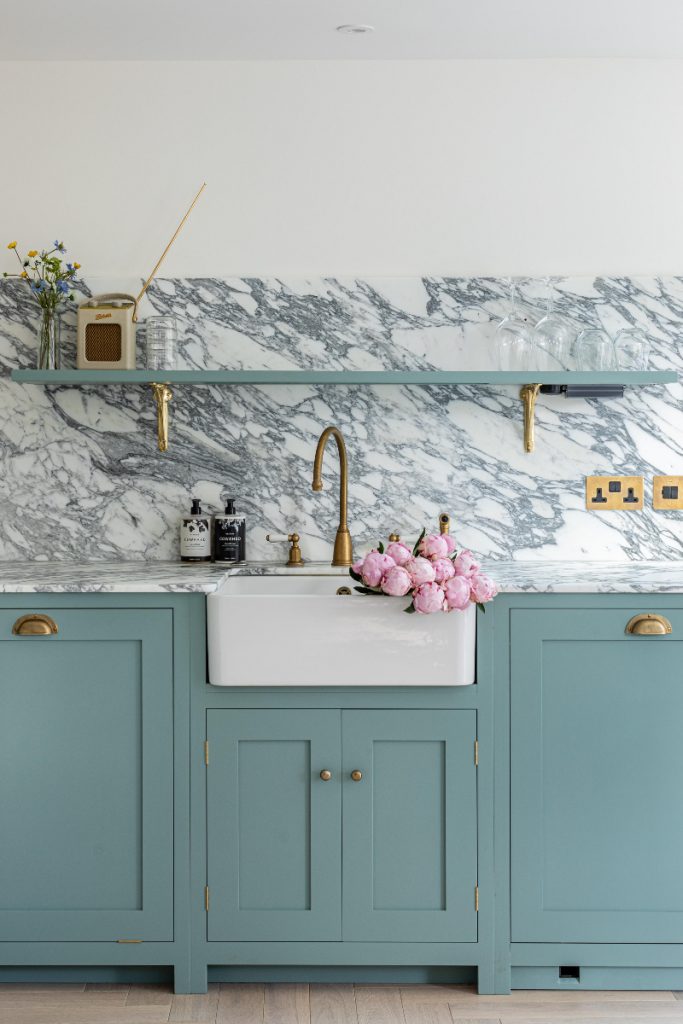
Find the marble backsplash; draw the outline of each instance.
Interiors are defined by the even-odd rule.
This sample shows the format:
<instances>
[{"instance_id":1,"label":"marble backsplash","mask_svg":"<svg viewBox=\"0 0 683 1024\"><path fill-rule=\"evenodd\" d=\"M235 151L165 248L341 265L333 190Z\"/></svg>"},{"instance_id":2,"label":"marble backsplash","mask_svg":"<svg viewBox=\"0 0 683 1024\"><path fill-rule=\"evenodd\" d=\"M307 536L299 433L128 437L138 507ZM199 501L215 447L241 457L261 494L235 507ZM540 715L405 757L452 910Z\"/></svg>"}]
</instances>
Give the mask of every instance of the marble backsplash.
<instances>
[{"instance_id":1,"label":"marble backsplash","mask_svg":"<svg viewBox=\"0 0 683 1024\"><path fill-rule=\"evenodd\" d=\"M683 473L683 391L681 384L628 389L623 399L606 401L541 397L537 406L537 451L524 454L518 387L175 386L171 412L171 442L168 454L155 451L155 412L148 387L136 386L42 387L11 382L10 369L35 365L35 314L32 298L19 281L0 283L0 440L2 457L0 559L115 560L177 558L178 518L194 494L216 510L222 495L232 495L248 517L248 558L282 559L286 546L265 543L266 532L299 531L305 558L324 559L330 554L337 521L338 466L333 446L326 452L323 493L311 492L312 461L318 435L327 424L336 423L346 436L350 461L349 519L358 551L392 528L409 537L444 511L452 513L457 539L489 559L683 559L683 512L595 513L584 509L584 476L595 473L643 474L648 507L653 473ZM150 291L141 314L173 312L184 331L178 368L322 369L477 368L494 365L491 341L495 324L507 309L508 284L500 279L159 279ZM576 278L556 282L556 306L582 326L642 326L652 342L651 368L683 370L683 278ZM519 290L530 317L542 315L547 289L541 281L523 281ZM87 280L81 292L139 291L140 281ZM65 365L73 365L75 313L65 315Z\"/></svg>"}]
</instances>

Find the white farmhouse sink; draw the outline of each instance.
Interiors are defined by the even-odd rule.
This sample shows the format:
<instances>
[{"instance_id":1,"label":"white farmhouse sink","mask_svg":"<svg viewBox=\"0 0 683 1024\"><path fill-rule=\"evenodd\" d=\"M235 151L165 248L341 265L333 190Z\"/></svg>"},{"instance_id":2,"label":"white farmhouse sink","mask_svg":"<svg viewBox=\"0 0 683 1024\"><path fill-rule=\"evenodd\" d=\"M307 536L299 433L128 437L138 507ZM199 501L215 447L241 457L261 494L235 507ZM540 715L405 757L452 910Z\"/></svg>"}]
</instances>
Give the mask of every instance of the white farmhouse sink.
<instances>
[{"instance_id":1,"label":"white farmhouse sink","mask_svg":"<svg viewBox=\"0 0 683 1024\"><path fill-rule=\"evenodd\" d=\"M361 595L352 590L353 580L340 576L301 576L230 576L215 593L207 597L208 623L209 682L218 686L435 686L465 685L474 683L476 611L473 604L464 612L405 615L408 599ZM351 595L337 594L341 587L351 590Z\"/></svg>"}]
</instances>

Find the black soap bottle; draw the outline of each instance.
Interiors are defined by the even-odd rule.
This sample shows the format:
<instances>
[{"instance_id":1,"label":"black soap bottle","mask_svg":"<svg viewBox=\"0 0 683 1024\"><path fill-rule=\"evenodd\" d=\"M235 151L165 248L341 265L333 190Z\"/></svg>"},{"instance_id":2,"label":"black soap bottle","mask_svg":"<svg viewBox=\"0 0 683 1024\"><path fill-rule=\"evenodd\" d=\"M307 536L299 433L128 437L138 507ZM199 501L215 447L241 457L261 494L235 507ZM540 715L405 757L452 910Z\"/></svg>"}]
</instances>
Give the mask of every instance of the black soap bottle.
<instances>
[{"instance_id":1,"label":"black soap bottle","mask_svg":"<svg viewBox=\"0 0 683 1024\"><path fill-rule=\"evenodd\" d=\"M218 563L235 563L244 561L246 557L246 519L244 515L235 512L235 499L229 498L226 502L225 513L214 515L214 560Z\"/></svg>"},{"instance_id":2,"label":"black soap bottle","mask_svg":"<svg viewBox=\"0 0 683 1024\"><path fill-rule=\"evenodd\" d=\"M210 515L203 513L199 499L193 497L191 512L182 517L180 527L180 554L182 562L211 562L211 519Z\"/></svg>"}]
</instances>

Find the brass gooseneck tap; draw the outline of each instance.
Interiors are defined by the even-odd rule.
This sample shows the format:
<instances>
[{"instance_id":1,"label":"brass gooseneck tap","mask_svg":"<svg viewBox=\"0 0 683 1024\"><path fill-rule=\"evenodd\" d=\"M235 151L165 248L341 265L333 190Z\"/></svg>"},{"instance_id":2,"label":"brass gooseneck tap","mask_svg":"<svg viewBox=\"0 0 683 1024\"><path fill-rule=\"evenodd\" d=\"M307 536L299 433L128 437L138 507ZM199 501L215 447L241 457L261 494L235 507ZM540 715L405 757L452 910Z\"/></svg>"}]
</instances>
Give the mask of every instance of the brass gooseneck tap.
<instances>
[{"instance_id":1,"label":"brass gooseneck tap","mask_svg":"<svg viewBox=\"0 0 683 1024\"><path fill-rule=\"evenodd\" d=\"M330 437L334 437L337 445L340 464L340 519L334 545L332 566L350 566L353 562L352 541L347 524L348 466L346 447L342 433L336 426L330 426L323 431L319 438L315 454L312 487L314 491L322 491L322 465L325 448Z\"/></svg>"}]
</instances>

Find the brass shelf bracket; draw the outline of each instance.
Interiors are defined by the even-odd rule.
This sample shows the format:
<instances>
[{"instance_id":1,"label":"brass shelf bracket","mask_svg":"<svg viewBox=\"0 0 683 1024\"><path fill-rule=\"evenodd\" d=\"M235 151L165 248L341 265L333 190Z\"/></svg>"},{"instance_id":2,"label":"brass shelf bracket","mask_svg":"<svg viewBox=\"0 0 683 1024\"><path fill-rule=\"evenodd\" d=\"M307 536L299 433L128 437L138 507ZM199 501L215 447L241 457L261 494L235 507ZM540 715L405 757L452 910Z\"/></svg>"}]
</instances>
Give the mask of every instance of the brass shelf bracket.
<instances>
[{"instance_id":1,"label":"brass shelf bracket","mask_svg":"<svg viewBox=\"0 0 683 1024\"><path fill-rule=\"evenodd\" d=\"M168 436L169 418L168 403L172 400L173 394L167 383L152 383L151 386L156 407L157 413L157 436L158 450L165 453L168 449Z\"/></svg>"},{"instance_id":2,"label":"brass shelf bracket","mask_svg":"<svg viewBox=\"0 0 683 1024\"><path fill-rule=\"evenodd\" d=\"M524 451L528 453L533 452L535 447L534 427L535 425L535 410L536 402L541 386L539 383L523 385L520 391L520 399L522 400L524 409Z\"/></svg>"}]
</instances>

